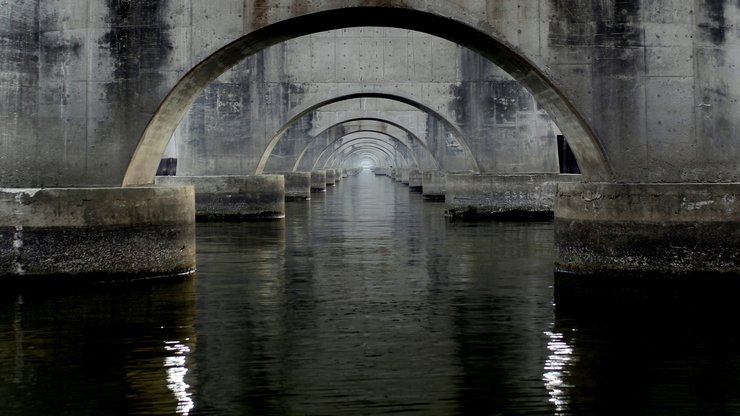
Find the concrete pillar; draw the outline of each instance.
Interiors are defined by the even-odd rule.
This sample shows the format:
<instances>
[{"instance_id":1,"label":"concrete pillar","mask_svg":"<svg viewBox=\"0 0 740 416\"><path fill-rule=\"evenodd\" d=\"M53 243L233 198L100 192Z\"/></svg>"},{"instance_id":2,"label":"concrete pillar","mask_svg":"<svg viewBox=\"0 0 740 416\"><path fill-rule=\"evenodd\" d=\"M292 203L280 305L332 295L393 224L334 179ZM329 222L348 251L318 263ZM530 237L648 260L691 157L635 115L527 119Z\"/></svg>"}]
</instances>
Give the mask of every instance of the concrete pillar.
<instances>
[{"instance_id":1,"label":"concrete pillar","mask_svg":"<svg viewBox=\"0 0 740 416\"><path fill-rule=\"evenodd\" d=\"M410 191L417 192L422 192L422 171L418 169L410 169L408 172L408 183Z\"/></svg>"},{"instance_id":2,"label":"concrete pillar","mask_svg":"<svg viewBox=\"0 0 740 416\"><path fill-rule=\"evenodd\" d=\"M349 175L348 170L346 169L341 169L342 175L343 178L347 178Z\"/></svg>"},{"instance_id":3,"label":"concrete pillar","mask_svg":"<svg viewBox=\"0 0 740 416\"><path fill-rule=\"evenodd\" d=\"M334 175L335 184L343 179L341 169L335 169L337 168L333 169Z\"/></svg>"},{"instance_id":4,"label":"concrete pillar","mask_svg":"<svg viewBox=\"0 0 740 416\"><path fill-rule=\"evenodd\" d=\"M335 179L335 173L333 169L327 169L326 171L325 169L326 175L326 186L334 186L336 182Z\"/></svg>"},{"instance_id":5,"label":"concrete pillar","mask_svg":"<svg viewBox=\"0 0 740 416\"><path fill-rule=\"evenodd\" d=\"M581 181L581 175L539 174L505 175L483 174L448 174L446 178L446 194L445 198L447 215L454 218L493 218L506 220L511 219L549 219L553 217L554 201L557 183L561 181Z\"/></svg>"},{"instance_id":6,"label":"concrete pillar","mask_svg":"<svg viewBox=\"0 0 740 416\"><path fill-rule=\"evenodd\" d=\"M411 169L403 169L401 170L400 181L401 183L407 185L409 185L409 178Z\"/></svg>"},{"instance_id":7,"label":"concrete pillar","mask_svg":"<svg viewBox=\"0 0 740 416\"><path fill-rule=\"evenodd\" d=\"M312 185L312 176L311 172L284 172L279 173L284 176L285 184L285 201L298 200L310 200L310 197Z\"/></svg>"},{"instance_id":8,"label":"concrete pillar","mask_svg":"<svg viewBox=\"0 0 740 416\"><path fill-rule=\"evenodd\" d=\"M373 173L377 176L385 176L389 173L388 172L386 168L376 167L373 171Z\"/></svg>"},{"instance_id":9,"label":"concrete pillar","mask_svg":"<svg viewBox=\"0 0 740 416\"><path fill-rule=\"evenodd\" d=\"M195 207L197 219L210 220L269 219L285 218L285 181L283 175L252 175L250 176L162 176L156 178L156 184L165 186L174 185L192 185L195 190Z\"/></svg>"},{"instance_id":10,"label":"concrete pillar","mask_svg":"<svg viewBox=\"0 0 740 416\"><path fill-rule=\"evenodd\" d=\"M397 182L402 182L404 169L401 169L397 168L395 172L394 178L396 181Z\"/></svg>"},{"instance_id":11,"label":"concrete pillar","mask_svg":"<svg viewBox=\"0 0 740 416\"><path fill-rule=\"evenodd\" d=\"M603 183L564 183L558 185L555 209L556 266L558 270L575 274L615 274L626 273L690 275L707 276L711 274L740 273L740 184L625 184Z\"/></svg>"},{"instance_id":12,"label":"concrete pillar","mask_svg":"<svg viewBox=\"0 0 740 416\"><path fill-rule=\"evenodd\" d=\"M422 175L422 194L425 199L436 200L445 200L446 177L446 173L441 171L431 170L429 171L424 171Z\"/></svg>"},{"instance_id":13,"label":"concrete pillar","mask_svg":"<svg viewBox=\"0 0 740 416\"><path fill-rule=\"evenodd\" d=\"M0 189L0 276L23 278L20 283L43 277L58 279L66 277L82 280L100 281L168 276L192 272L195 266L195 225L194 192L192 187L114 187L110 188L84 188Z\"/></svg>"},{"instance_id":14,"label":"concrete pillar","mask_svg":"<svg viewBox=\"0 0 740 416\"><path fill-rule=\"evenodd\" d=\"M326 174L326 170L320 170L318 171L311 171L311 192L325 192L327 184Z\"/></svg>"}]
</instances>

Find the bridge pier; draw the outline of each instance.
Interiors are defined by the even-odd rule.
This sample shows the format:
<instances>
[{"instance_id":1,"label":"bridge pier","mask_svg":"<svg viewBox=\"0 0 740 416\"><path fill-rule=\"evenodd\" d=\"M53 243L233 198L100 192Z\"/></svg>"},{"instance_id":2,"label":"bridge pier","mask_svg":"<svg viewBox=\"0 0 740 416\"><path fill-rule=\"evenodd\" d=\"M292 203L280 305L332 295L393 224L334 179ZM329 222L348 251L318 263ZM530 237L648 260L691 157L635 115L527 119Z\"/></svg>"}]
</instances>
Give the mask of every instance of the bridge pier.
<instances>
[{"instance_id":1,"label":"bridge pier","mask_svg":"<svg viewBox=\"0 0 740 416\"><path fill-rule=\"evenodd\" d=\"M342 180L342 174L341 169L333 169L334 175L335 184L338 182Z\"/></svg>"},{"instance_id":2,"label":"bridge pier","mask_svg":"<svg viewBox=\"0 0 740 416\"><path fill-rule=\"evenodd\" d=\"M422 192L422 185L423 187L422 178L422 171L418 169L410 169L408 172L408 183L410 191L415 192Z\"/></svg>"},{"instance_id":3,"label":"bridge pier","mask_svg":"<svg viewBox=\"0 0 740 416\"><path fill-rule=\"evenodd\" d=\"M432 170L428 171L424 171L422 177L422 194L425 199L434 200L444 200L446 191L446 173L441 171Z\"/></svg>"},{"instance_id":4,"label":"bridge pier","mask_svg":"<svg viewBox=\"0 0 740 416\"><path fill-rule=\"evenodd\" d=\"M311 172L282 172L279 174L284 176L285 186L285 201L298 200L310 200L310 197L312 185L312 176Z\"/></svg>"},{"instance_id":5,"label":"bridge pier","mask_svg":"<svg viewBox=\"0 0 740 416\"><path fill-rule=\"evenodd\" d=\"M314 193L322 192L326 192L327 182L327 175L325 170L321 170L319 171L311 171L311 192Z\"/></svg>"},{"instance_id":6,"label":"bridge pier","mask_svg":"<svg viewBox=\"0 0 740 416\"><path fill-rule=\"evenodd\" d=\"M195 214L197 218L205 220L258 219L272 219L285 218L285 181L282 175L246 175L244 176L162 176L156 178L156 184L165 186L180 185L191 185L195 191Z\"/></svg>"},{"instance_id":7,"label":"bridge pier","mask_svg":"<svg viewBox=\"0 0 740 416\"><path fill-rule=\"evenodd\" d=\"M333 169L327 169L325 170L326 180L326 185L327 187L331 186L335 186L336 182L335 175L335 173Z\"/></svg>"},{"instance_id":8,"label":"bridge pier","mask_svg":"<svg viewBox=\"0 0 740 416\"><path fill-rule=\"evenodd\" d=\"M138 279L191 273L195 266L195 226L194 192L192 187L166 187L56 188L0 189L0 277L63 279L102 281Z\"/></svg>"},{"instance_id":9,"label":"bridge pier","mask_svg":"<svg viewBox=\"0 0 740 416\"><path fill-rule=\"evenodd\" d=\"M447 215L453 218L485 218L508 219L548 219L553 217L554 200L556 191L556 184L561 181L572 181L581 180L580 175L540 174L503 175L491 174L447 174L446 179L446 193L445 198Z\"/></svg>"},{"instance_id":10,"label":"bridge pier","mask_svg":"<svg viewBox=\"0 0 740 416\"><path fill-rule=\"evenodd\" d=\"M708 183L684 184L560 183L557 190L555 215L556 267L559 271L578 274L612 273L689 275L694 274L740 274L740 184L712 184Z\"/></svg>"}]
</instances>

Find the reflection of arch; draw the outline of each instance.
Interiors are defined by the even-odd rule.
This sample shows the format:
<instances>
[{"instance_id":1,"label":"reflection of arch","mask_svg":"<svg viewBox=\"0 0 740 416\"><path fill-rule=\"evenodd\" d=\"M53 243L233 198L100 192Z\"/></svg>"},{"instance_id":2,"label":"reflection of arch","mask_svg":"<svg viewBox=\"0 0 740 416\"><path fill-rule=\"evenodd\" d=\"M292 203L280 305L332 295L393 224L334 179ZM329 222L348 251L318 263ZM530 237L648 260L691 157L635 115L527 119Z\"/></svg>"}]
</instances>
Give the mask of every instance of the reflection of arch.
<instances>
[{"instance_id":1,"label":"reflection of arch","mask_svg":"<svg viewBox=\"0 0 740 416\"><path fill-rule=\"evenodd\" d=\"M389 138L390 142L385 141L382 137L362 137L354 138L342 143L337 147L332 149L329 151L331 145L326 147L316 159L314 162L311 170L314 170L322 164L322 159L325 166L334 154L348 147L359 145L363 145L367 143L386 143L394 147L406 160L407 165L410 167L420 167L418 160L411 149L395 137L383 132L373 132L379 135ZM336 141L345 139L348 136L344 136ZM397 147L392 143L397 143L399 147ZM408 160L410 155L412 160Z\"/></svg>"},{"instance_id":2,"label":"reflection of arch","mask_svg":"<svg viewBox=\"0 0 740 416\"><path fill-rule=\"evenodd\" d=\"M429 148L426 142L422 140L406 127L394 122L384 119L367 117L369 118L358 118L341 121L323 130L310 139L299 155L292 169L294 171L298 170L301 162L306 153L313 144L323 135L334 129L343 128L347 125L359 121L371 121L389 125L399 129L407 135L412 143L415 139L429 155L437 170L439 170L440 166L434 154ZM355 130L351 129L345 132L344 136L358 132L369 131L391 135L384 131L365 129L361 126L349 126L357 129ZM325 150L335 142L343 138L340 137L330 143L323 149ZM410 148L406 143L403 144ZM260 175L262 172L258 172Z\"/></svg>"},{"instance_id":3,"label":"reflection of arch","mask_svg":"<svg viewBox=\"0 0 740 416\"><path fill-rule=\"evenodd\" d=\"M451 132L465 154L465 158L473 163L473 170L479 173L478 163L464 138L460 128L451 122L439 112L424 104L418 99L401 92L396 88L385 86L372 86L376 91L362 91L368 86L361 86L358 92L349 93L345 92L341 95L329 95L316 98L310 103L298 109L292 110L289 114L288 120L271 139L261 157L256 170L257 175L263 173L268 160L274 148L291 126L296 123L299 119L307 114L320 108L337 102L360 98L381 98L404 103L428 114L443 124L447 130ZM385 91L377 91L381 88Z\"/></svg>"},{"instance_id":4,"label":"reflection of arch","mask_svg":"<svg viewBox=\"0 0 740 416\"><path fill-rule=\"evenodd\" d=\"M133 154L123 180L123 185L132 185L152 183L160 159L168 142L185 113L204 88L219 76L242 60L272 45L297 37L319 32L350 27L367 26L382 26L413 30L435 35L466 47L480 54L507 72L529 90L541 106L545 109L567 138L586 179L591 180L609 180L612 175L610 166L600 143L584 118L575 109L569 100L539 68L515 49L492 35L460 21L430 12L396 7L349 6L302 15L283 20L263 27L241 37L218 50L191 69L174 87L162 102L145 129Z\"/></svg>"}]
</instances>

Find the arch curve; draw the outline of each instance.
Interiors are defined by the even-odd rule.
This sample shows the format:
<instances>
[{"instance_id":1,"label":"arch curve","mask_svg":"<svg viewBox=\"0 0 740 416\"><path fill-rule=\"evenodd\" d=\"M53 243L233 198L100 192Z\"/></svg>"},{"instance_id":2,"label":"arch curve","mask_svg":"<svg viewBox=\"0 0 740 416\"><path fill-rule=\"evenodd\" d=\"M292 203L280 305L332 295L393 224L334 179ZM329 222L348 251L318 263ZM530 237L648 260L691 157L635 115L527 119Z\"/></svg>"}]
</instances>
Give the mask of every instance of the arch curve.
<instances>
[{"instance_id":1,"label":"arch curve","mask_svg":"<svg viewBox=\"0 0 740 416\"><path fill-rule=\"evenodd\" d=\"M480 54L508 73L530 91L567 137L586 180L609 180L612 176L612 171L602 145L584 118L551 79L531 61L513 47L493 35L454 18L444 16L428 11L399 7L379 6L351 6L314 12L282 20L259 28L239 38L218 50L196 65L178 81L158 107L144 130L134 151L123 179L123 186L152 183L159 161L169 140L186 111L204 88L227 70L245 58L273 45L296 37L329 30L363 26L375 26L392 27L423 32L443 38L466 47Z\"/></svg>"}]
</instances>

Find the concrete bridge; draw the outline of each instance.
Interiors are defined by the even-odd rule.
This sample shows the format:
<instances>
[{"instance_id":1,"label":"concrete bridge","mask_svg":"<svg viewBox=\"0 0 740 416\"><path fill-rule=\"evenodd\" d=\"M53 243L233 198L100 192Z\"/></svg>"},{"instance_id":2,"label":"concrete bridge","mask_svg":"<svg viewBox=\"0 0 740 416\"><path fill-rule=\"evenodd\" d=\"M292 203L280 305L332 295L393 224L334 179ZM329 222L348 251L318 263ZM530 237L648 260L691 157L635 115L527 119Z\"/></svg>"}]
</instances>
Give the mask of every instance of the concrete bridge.
<instances>
[{"instance_id":1,"label":"concrete bridge","mask_svg":"<svg viewBox=\"0 0 740 416\"><path fill-rule=\"evenodd\" d=\"M576 156L583 180L560 184L554 198L559 269L579 273L601 272L734 273L740 272L739 246L740 82L736 66L740 55L739 5L729 1L635 0L631 1L539 0L450 1L446 0L146 0L130 2L107 0L17 0L0 6L0 240L0 275L95 274L168 274L190 270L194 261L193 218L195 211L193 188L152 186L160 159L169 151L178 156L178 173L196 177L334 168L361 155L383 165L390 160L399 167L474 172L492 186L512 186L524 194L534 174L557 174L556 136L562 133Z\"/></svg>"}]
</instances>

